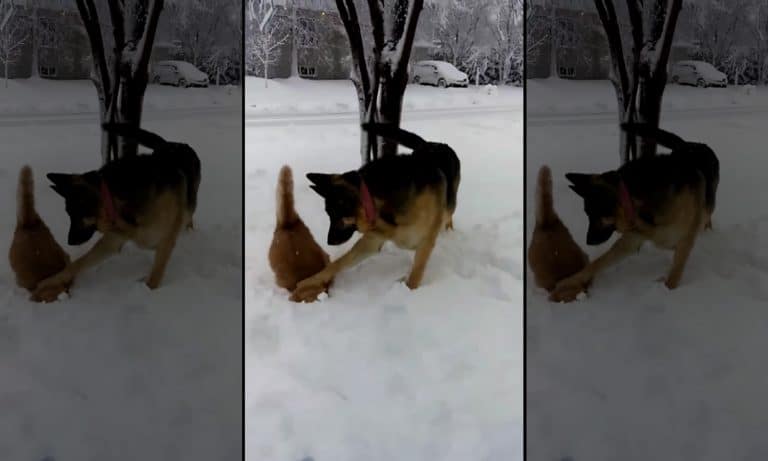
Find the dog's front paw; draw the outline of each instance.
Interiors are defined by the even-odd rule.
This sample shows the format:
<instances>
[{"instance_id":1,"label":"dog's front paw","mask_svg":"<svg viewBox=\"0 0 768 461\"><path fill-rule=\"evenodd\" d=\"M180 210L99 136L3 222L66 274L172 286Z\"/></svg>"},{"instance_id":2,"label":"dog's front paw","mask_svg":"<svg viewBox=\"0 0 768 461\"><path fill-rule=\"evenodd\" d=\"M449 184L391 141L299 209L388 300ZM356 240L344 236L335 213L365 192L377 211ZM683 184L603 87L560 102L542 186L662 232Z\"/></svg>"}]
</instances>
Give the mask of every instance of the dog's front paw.
<instances>
[{"instance_id":1,"label":"dog's front paw","mask_svg":"<svg viewBox=\"0 0 768 461\"><path fill-rule=\"evenodd\" d=\"M327 285L321 277L316 276L312 276L298 283L295 289L289 299L294 302L312 302L316 301L320 294L326 291L326 287Z\"/></svg>"},{"instance_id":2,"label":"dog's front paw","mask_svg":"<svg viewBox=\"0 0 768 461\"><path fill-rule=\"evenodd\" d=\"M326 289L323 284L299 284L291 295L289 299L294 302L315 302L318 298Z\"/></svg>"},{"instance_id":3,"label":"dog's front paw","mask_svg":"<svg viewBox=\"0 0 768 461\"><path fill-rule=\"evenodd\" d=\"M679 279L672 277L667 276L663 276L656 280L660 283L663 282L666 287L671 290L676 289L679 285Z\"/></svg>"},{"instance_id":4,"label":"dog's front paw","mask_svg":"<svg viewBox=\"0 0 768 461\"><path fill-rule=\"evenodd\" d=\"M57 300L61 294L67 292L71 284L72 280L58 274L48 278L39 283L30 297L30 300L34 302L52 302Z\"/></svg>"},{"instance_id":5,"label":"dog's front paw","mask_svg":"<svg viewBox=\"0 0 768 461\"><path fill-rule=\"evenodd\" d=\"M150 276L140 279L148 289L153 290L157 289L160 285L161 280L160 277L153 277L151 274Z\"/></svg>"},{"instance_id":6,"label":"dog's front paw","mask_svg":"<svg viewBox=\"0 0 768 461\"><path fill-rule=\"evenodd\" d=\"M549 300L553 302L571 302L576 300L581 293L585 292L588 285L588 283L579 277L570 277L559 282L556 286L554 290L550 293Z\"/></svg>"}]
</instances>

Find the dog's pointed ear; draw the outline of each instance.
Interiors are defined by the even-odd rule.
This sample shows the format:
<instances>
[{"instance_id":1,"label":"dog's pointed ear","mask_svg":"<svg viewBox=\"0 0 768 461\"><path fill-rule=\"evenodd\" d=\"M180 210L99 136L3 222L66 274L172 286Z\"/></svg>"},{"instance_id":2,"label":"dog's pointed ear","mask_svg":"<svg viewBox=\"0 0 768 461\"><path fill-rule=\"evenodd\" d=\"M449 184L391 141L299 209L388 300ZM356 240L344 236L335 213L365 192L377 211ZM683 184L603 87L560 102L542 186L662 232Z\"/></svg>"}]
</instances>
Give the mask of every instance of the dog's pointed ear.
<instances>
[{"instance_id":1,"label":"dog's pointed ear","mask_svg":"<svg viewBox=\"0 0 768 461\"><path fill-rule=\"evenodd\" d=\"M592 183L592 175L588 174L574 173L567 173L565 176L568 181L571 182L570 188L579 195L583 196L589 188Z\"/></svg>"},{"instance_id":2,"label":"dog's pointed ear","mask_svg":"<svg viewBox=\"0 0 768 461\"><path fill-rule=\"evenodd\" d=\"M309 187L313 190L319 195L323 197L325 197L325 194L326 190L319 187L319 186L313 184Z\"/></svg>"},{"instance_id":3,"label":"dog's pointed ear","mask_svg":"<svg viewBox=\"0 0 768 461\"><path fill-rule=\"evenodd\" d=\"M49 173L45 176L54 184L50 186L54 191L63 197L66 197L68 192L72 189L73 175L67 174L53 173Z\"/></svg>"},{"instance_id":4,"label":"dog's pointed ear","mask_svg":"<svg viewBox=\"0 0 768 461\"><path fill-rule=\"evenodd\" d=\"M354 170L345 173L340 176L346 182L350 184L355 187L359 187L362 180L362 178L358 170Z\"/></svg>"},{"instance_id":5,"label":"dog's pointed ear","mask_svg":"<svg viewBox=\"0 0 768 461\"><path fill-rule=\"evenodd\" d=\"M310 187L312 189L318 194L323 197L325 197L331 189L333 175L329 174L315 173L308 173L306 176L309 181L313 183Z\"/></svg>"}]
</instances>

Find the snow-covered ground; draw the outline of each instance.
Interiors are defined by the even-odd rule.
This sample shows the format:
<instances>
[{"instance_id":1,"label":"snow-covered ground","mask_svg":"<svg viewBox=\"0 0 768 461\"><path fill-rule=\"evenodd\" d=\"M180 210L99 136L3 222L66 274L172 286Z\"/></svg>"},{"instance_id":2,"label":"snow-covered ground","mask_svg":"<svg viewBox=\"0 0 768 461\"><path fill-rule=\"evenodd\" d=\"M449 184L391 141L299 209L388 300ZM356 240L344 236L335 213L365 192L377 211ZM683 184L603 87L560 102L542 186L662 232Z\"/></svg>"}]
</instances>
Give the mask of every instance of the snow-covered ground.
<instances>
[{"instance_id":1,"label":"snow-covered ground","mask_svg":"<svg viewBox=\"0 0 768 461\"><path fill-rule=\"evenodd\" d=\"M283 79L270 79L266 88L263 78L250 77L246 78L246 116L251 117L263 116L309 114L357 114L358 108L357 95L350 80L319 81L299 78ZM479 108L506 108L522 105L522 89L513 87L488 87L450 88L444 89L423 85L409 85L404 103L406 111Z\"/></svg>"},{"instance_id":2,"label":"snow-covered ground","mask_svg":"<svg viewBox=\"0 0 768 461\"><path fill-rule=\"evenodd\" d=\"M521 460L523 427L522 346L523 243L522 236L522 90L509 89L507 111L468 114L461 119L434 114L431 119L415 118L406 110L403 126L428 138L450 143L462 159L462 177L454 232L442 235L431 257L422 287L412 292L396 281L410 270L412 254L391 246L338 277L328 299L312 304L290 304L287 291L277 288L266 258L274 224L276 175L281 165L288 164L294 169L296 208L318 240L334 258L350 246L328 247L325 243L328 221L321 198L308 188L306 172L341 172L359 167L359 129L356 121L340 120L309 124L286 120L281 124L258 125L257 120L246 129L246 445L249 460L420 461ZM316 98L313 94L292 95L293 101ZM353 92L343 98L354 101Z\"/></svg>"},{"instance_id":3,"label":"snow-covered ground","mask_svg":"<svg viewBox=\"0 0 768 461\"><path fill-rule=\"evenodd\" d=\"M145 127L169 139L186 141L198 151L204 168L194 231L181 236L169 263L163 285L151 293L139 280L151 269L152 253L127 245L120 254L78 278L69 299L45 305L28 302L28 293L16 287L8 263L0 265L0 455L3 460L200 460L236 460L242 457L242 178L241 108L235 95L228 111L169 117L150 110L145 115ZM0 210L0 241L10 244L15 224L17 174L22 164L30 164L35 172L37 209L61 244L65 243L69 222L62 199L48 187L47 172L82 172L100 166L98 123L94 115L91 120L56 123L0 120L3 160L0 170ZM57 84L47 94L65 101L72 96L58 93L62 87ZM81 255L91 243L79 247L64 247L73 255ZM0 99L9 97L0 85ZM20 100L17 107L26 106L27 100Z\"/></svg>"},{"instance_id":4,"label":"snow-covered ground","mask_svg":"<svg viewBox=\"0 0 768 461\"><path fill-rule=\"evenodd\" d=\"M527 114L532 115L552 115L556 114L577 115L609 113L615 115L617 108L614 88L609 80L598 80L578 81L563 79L531 79L526 82L528 94ZM723 109L754 108L768 108L768 87L730 86L726 88L700 88L669 83L666 88L663 100L663 111L668 112L708 109L712 110Z\"/></svg>"},{"instance_id":5,"label":"snow-covered ground","mask_svg":"<svg viewBox=\"0 0 768 461\"><path fill-rule=\"evenodd\" d=\"M679 288L671 292L655 280L669 269L671 253L648 246L597 278L587 300L561 306L547 302L545 293L530 285L527 292L526 350L527 356L527 455L531 461L569 460L574 461L614 460L633 461L664 460L692 460L703 461L768 459L768 441L764 433L768 420L768 401L764 397L768 376L765 364L768 294L768 205L764 192L766 156L764 136L768 112L757 107L725 113L692 99L690 115L668 112L662 116L662 126L690 140L706 142L717 152L721 163L721 178L713 231L704 233L697 241ZM569 189L563 175L567 172L597 172L618 167L616 116L591 120L576 115L553 121L529 119L526 176L533 179L542 163L552 166L556 209L579 243L595 258L609 247L609 243L596 248L585 246L587 221L580 198ZM666 101L674 102L680 92L708 95L724 91L669 86ZM532 231L534 180L527 182L528 230ZM535 85L528 94L528 102L557 97ZM591 96L576 92L562 99L588 100Z\"/></svg>"},{"instance_id":6,"label":"snow-covered ground","mask_svg":"<svg viewBox=\"0 0 768 461\"><path fill-rule=\"evenodd\" d=\"M99 109L96 93L93 83L88 80L52 80L37 78L9 80L7 89L4 80L0 79L0 118L11 116L96 113ZM150 84L147 89L144 105L145 110L153 110L194 109L218 107L224 108L239 107L241 103L241 92L236 86L229 86L202 88L178 88L169 86Z\"/></svg>"}]
</instances>

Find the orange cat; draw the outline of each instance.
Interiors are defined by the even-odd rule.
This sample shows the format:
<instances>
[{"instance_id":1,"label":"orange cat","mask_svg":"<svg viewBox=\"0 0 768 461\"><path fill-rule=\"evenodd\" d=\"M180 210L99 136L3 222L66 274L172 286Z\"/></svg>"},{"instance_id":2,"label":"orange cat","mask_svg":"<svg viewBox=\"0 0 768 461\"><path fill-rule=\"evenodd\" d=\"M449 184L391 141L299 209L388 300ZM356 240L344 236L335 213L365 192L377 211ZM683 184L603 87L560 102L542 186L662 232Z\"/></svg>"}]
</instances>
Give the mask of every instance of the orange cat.
<instances>
[{"instance_id":1,"label":"orange cat","mask_svg":"<svg viewBox=\"0 0 768 461\"><path fill-rule=\"evenodd\" d=\"M16 275L16 281L18 285L30 291L34 290L39 282L59 272L69 263L70 259L68 255L57 242L46 225L37 213L34 204L34 185L32 172L30 166L24 166L20 171L17 195L17 223L9 253L9 259L11 267ZM56 300L32 297L32 300L49 302Z\"/></svg>"}]
</instances>

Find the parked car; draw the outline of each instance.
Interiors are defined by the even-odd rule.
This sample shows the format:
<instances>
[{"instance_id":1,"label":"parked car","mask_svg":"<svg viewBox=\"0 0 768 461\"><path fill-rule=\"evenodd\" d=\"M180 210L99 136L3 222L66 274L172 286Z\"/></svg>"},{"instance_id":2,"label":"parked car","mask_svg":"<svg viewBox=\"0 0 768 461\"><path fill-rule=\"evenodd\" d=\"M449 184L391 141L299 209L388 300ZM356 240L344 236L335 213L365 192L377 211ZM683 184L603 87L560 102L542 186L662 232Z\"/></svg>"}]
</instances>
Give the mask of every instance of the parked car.
<instances>
[{"instance_id":1,"label":"parked car","mask_svg":"<svg viewBox=\"0 0 768 461\"><path fill-rule=\"evenodd\" d=\"M159 61L153 65L153 71L152 82L159 84L168 84L183 87L190 87L194 86L203 87L208 87L209 78L208 75L197 68L193 64L183 61Z\"/></svg>"},{"instance_id":2,"label":"parked car","mask_svg":"<svg viewBox=\"0 0 768 461\"><path fill-rule=\"evenodd\" d=\"M468 75L458 69L450 63L442 61L425 60L427 61L419 61L413 64L411 71L411 81L416 84L429 84L444 88L452 86L467 87L469 82Z\"/></svg>"},{"instance_id":3,"label":"parked car","mask_svg":"<svg viewBox=\"0 0 768 461\"><path fill-rule=\"evenodd\" d=\"M695 85L699 87L711 87L709 86L723 87L727 87L727 76L708 63L703 61L679 61L674 64L670 73L672 83Z\"/></svg>"}]
</instances>

